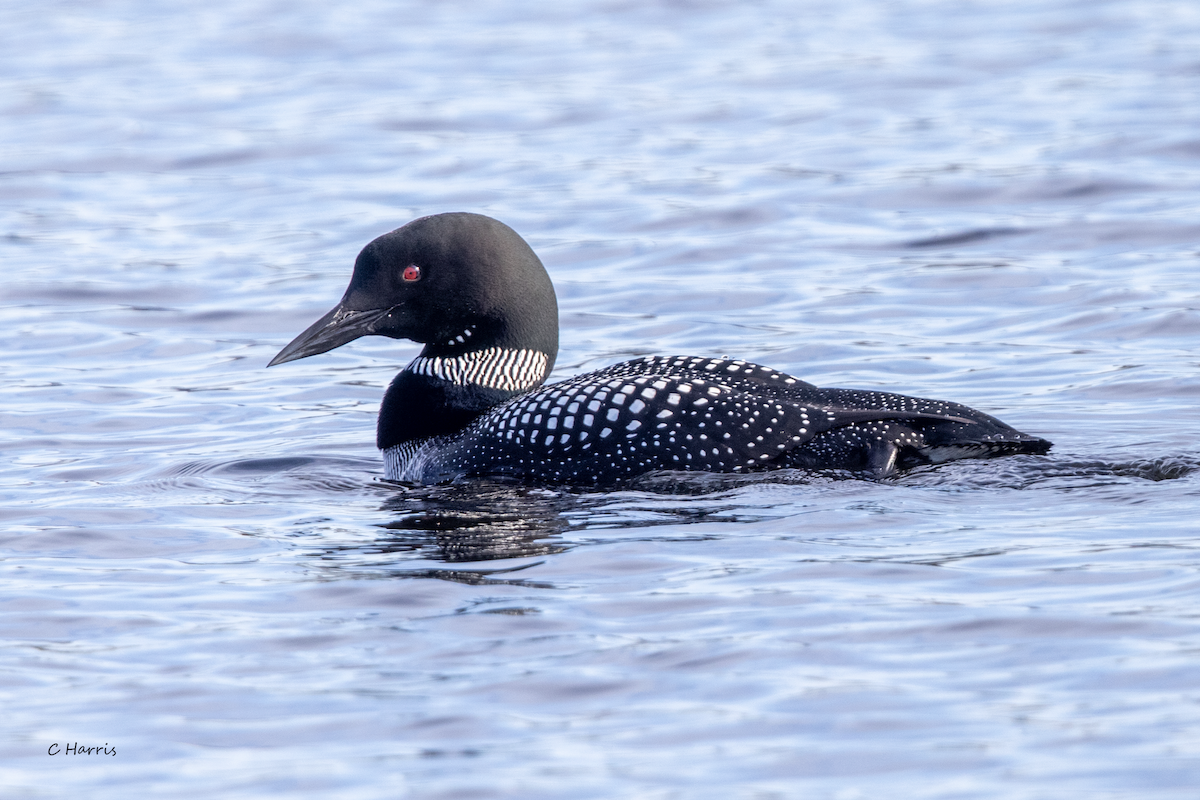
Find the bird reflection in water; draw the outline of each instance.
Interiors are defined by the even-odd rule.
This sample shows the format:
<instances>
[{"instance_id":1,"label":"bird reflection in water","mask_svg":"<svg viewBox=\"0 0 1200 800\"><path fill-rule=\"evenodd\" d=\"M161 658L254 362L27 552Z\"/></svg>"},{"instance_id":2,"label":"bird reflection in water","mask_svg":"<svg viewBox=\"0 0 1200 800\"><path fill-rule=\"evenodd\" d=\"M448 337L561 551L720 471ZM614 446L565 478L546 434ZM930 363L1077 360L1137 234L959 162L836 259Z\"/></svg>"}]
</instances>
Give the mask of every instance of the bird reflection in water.
<instances>
[{"instance_id":1,"label":"bird reflection in water","mask_svg":"<svg viewBox=\"0 0 1200 800\"><path fill-rule=\"evenodd\" d=\"M396 517L378 526L388 531L374 542L377 552L419 554L426 558L452 563L483 561L551 555L564 551L567 547L558 537L571 526L562 513L566 498L560 493L528 487L489 482L475 482L468 484L427 487L398 492L386 500L382 510Z\"/></svg>"}]
</instances>

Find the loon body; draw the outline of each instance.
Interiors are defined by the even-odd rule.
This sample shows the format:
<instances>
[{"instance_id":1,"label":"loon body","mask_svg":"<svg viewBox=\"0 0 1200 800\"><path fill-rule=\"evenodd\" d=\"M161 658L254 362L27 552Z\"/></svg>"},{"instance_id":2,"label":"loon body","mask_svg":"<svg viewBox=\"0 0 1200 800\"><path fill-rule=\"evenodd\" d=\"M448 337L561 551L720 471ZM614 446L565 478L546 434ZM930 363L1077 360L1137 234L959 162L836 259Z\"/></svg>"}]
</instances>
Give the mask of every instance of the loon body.
<instances>
[{"instance_id":1,"label":"loon body","mask_svg":"<svg viewBox=\"0 0 1200 800\"><path fill-rule=\"evenodd\" d=\"M383 398L376 435L388 479L427 484L474 477L506 477L536 483L611 485L653 470L748 472L782 468L831 469L865 472L881 477L915 466L959 459L1048 452L1051 442L1021 433L993 417L960 404L871 391L819 388L772 369L740 360L679 356L647 356L545 386L558 350L557 304L550 279L535 253L514 230L489 217L462 212L424 217L369 243L359 255L343 301L284 348L270 365L322 353L369 333L423 342L422 353L394 379Z\"/></svg>"}]
</instances>

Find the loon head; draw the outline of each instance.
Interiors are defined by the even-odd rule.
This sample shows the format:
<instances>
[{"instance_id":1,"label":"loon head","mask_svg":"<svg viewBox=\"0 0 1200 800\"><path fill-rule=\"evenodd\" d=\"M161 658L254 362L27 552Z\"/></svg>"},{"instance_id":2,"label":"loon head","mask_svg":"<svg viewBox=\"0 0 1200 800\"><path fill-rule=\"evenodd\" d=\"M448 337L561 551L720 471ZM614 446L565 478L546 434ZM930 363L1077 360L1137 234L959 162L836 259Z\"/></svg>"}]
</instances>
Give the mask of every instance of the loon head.
<instances>
[{"instance_id":1,"label":"loon head","mask_svg":"<svg viewBox=\"0 0 1200 800\"><path fill-rule=\"evenodd\" d=\"M513 229L490 217L469 213L446 213L419 218L370 242L358 255L350 283L340 303L289 343L267 366L271 366L326 352L367 334L407 339L425 344L422 357L454 358L489 348L538 351L546 355L546 375L552 369L558 347L558 317L554 289L543 265L529 245Z\"/></svg>"}]
</instances>

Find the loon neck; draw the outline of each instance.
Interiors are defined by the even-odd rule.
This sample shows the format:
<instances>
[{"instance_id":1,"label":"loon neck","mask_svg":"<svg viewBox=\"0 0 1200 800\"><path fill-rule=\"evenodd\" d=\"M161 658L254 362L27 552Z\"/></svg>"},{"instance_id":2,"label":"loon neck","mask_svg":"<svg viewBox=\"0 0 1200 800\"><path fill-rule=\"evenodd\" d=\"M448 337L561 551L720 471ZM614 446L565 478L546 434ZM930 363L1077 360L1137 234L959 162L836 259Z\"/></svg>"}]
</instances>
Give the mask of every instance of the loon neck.
<instances>
[{"instance_id":1,"label":"loon neck","mask_svg":"<svg viewBox=\"0 0 1200 800\"><path fill-rule=\"evenodd\" d=\"M538 350L492 347L455 354L438 355L431 352L431 348L426 347L420 356L407 366L406 371L430 377L456 385L518 393L528 390L542 383L548 375L552 364L552 357Z\"/></svg>"},{"instance_id":2,"label":"loon neck","mask_svg":"<svg viewBox=\"0 0 1200 800\"><path fill-rule=\"evenodd\" d=\"M554 356L537 350L508 348L496 346L455 353L454 348L426 346L420 355L396 376L385 394L380 411L377 430L377 446L382 449L417 440L456 433L489 409L543 383L553 366Z\"/></svg>"}]
</instances>

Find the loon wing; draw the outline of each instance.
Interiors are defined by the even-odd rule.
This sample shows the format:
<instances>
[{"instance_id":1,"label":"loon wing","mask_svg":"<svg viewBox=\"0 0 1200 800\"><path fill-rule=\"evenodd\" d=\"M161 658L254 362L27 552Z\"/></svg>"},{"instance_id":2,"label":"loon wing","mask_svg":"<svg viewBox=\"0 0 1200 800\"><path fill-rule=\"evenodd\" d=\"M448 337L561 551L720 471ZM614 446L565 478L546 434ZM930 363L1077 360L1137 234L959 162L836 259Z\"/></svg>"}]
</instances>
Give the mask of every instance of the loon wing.
<instances>
[{"instance_id":1,"label":"loon wing","mask_svg":"<svg viewBox=\"0 0 1200 800\"><path fill-rule=\"evenodd\" d=\"M622 364L538 388L488 410L452 441L439 443L436 454L431 454L422 479L429 483L469 475L509 475L525 479L603 483L634 477L650 470L679 469L724 472L752 471L781 465L779 459L824 433L841 427L891 421L936 423L969 421L958 416L909 410L848 408L810 402L809 397L821 390L785 375L753 364L718 359L651 358Z\"/></svg>"}]
</instances>

